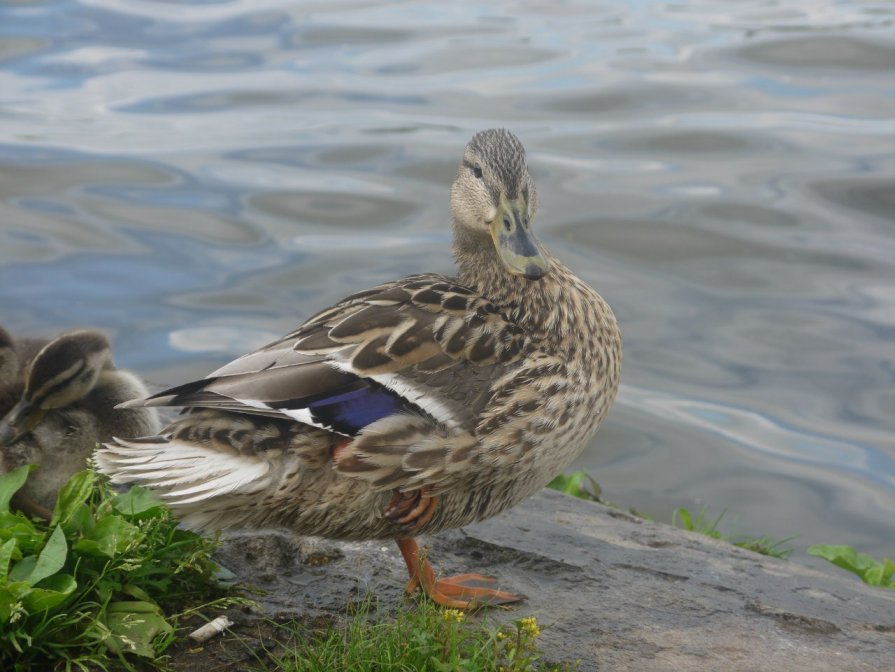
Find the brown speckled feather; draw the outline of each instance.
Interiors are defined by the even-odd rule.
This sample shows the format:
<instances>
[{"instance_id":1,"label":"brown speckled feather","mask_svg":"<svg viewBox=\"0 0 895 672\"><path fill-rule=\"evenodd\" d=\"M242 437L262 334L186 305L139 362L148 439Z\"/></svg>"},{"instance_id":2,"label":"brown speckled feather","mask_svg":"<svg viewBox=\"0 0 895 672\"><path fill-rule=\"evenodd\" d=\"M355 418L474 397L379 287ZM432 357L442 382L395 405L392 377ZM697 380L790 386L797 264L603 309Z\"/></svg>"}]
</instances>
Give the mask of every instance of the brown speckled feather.
<instances>
[{"instance_id":1,"label":"brown speckled feather","mask_svg":"<svg viewBox=\"0 0 895 672\"><path fill-rule=\"evenodd\" d=\"M463 362L483 365L508 363L517 360L529 337L524 330L501 314L494 304L451 278L439 275L427 274L411 276L355 294L312 317L296 330L279 340L216 371L211 377L257 372L272 367L285 366L321 357L339 358L354 373L365 376L403 371L419 364L417 371L438 371Z\"/></svg>"}]
</instances>

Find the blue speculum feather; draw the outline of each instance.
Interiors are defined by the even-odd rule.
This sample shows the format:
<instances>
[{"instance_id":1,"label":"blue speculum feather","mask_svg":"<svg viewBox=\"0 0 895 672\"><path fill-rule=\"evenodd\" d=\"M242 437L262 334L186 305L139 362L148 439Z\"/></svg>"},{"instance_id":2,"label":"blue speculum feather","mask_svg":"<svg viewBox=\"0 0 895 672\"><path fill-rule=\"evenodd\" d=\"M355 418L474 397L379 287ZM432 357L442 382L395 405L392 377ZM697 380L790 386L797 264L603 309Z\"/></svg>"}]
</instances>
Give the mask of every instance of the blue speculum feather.
<instances>
[{"instance_id":1,"label":"blue speculum feather","mask_svg":"<svg viewBox=\"0 0 895 672\"><path fill-rule=\"evenodd\" d=\"M398 413L418 411L408 401L384 388L378 387L364 387L314 401L307 406L315 421L340 433L354 436L368 425L384 417Z\"/></svg>"}]
</instances>

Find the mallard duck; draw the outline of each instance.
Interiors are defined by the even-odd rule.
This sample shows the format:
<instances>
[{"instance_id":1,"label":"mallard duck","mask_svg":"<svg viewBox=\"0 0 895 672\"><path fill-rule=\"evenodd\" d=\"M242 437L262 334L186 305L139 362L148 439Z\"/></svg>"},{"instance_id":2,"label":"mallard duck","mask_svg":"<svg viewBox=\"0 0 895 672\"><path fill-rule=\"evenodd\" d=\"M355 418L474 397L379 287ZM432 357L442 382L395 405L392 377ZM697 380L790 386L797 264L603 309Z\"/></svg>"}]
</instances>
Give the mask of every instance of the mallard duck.
<instances>
[{"instance_id":1,"label":"mallard duck","mask_svg":"<svg viewBox=\"0 0 895 672\"><path fill-rule=\"evenodd\" d=\"M29 340L15 341L0 327L0 445L3 472L25 464L39 464L40 468L31 473L25 485L15 496L13 503L28 514L49 519L58 489L76 472L83 469L99 442L109 440L114 436L139 436L158 431L159 425L155 409L147 408L115 410L116 405L135 396L145 396L149 391L134 374L114 368L109 340L96 330L82 330L65 333L48 342Z\"/></svg>"},{"instance_id":2,"label":"mallard duck","mask_svg":"<svg viewBox=\"0 0 895 672\"><path fill-rule=\"evenodd\" d=\"M478 132L466 146L451 192L456 277L423 273L361 291L320 312L281 339L229 363L206 377L127 405L182 406L188 410L157 437L109 442L97 455L98 467L117 483L139 483L155 490L186 526L200 531L238 526L288 526L300 533L343 540L396 539L410 574L407 591L421 587L435 602L454 607L513 602L521 597L498 589L493 578L475 574L439 579L413 538L492 517L542 488L580 453L609 410L619 383L622 347L617 321L607 303L536 241L532 228L538 201L521 142L505 129Z\"/></svg>"}]
</instances>

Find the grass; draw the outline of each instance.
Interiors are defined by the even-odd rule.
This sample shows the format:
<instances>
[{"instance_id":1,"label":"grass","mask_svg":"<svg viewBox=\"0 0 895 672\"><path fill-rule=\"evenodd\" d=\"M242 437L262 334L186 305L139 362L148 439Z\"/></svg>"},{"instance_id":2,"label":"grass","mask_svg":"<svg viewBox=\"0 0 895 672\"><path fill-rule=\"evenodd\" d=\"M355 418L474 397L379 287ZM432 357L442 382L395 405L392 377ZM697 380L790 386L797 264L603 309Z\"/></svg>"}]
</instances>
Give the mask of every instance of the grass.
<instances>
[{"instance_id":1,"label":"grass","mask_svg":"<svg viewBox=\"0 0 895 672\"><path fill-rule=\"evenodd\" d=\"M240 598L221 598L214 578L218 569L210 557L217 543L179 528L167 509L140 487L118 495L90 469L76 474L61 490L50 522L30 518L9 508L12 495L25 484L30 468L23 467L0 477L0 669L19 672L33 669L98 670L166 669L171 662L165 656L177 639L180 621L202 609L238 604ZM366 600L343 624L315 630L293 623L275 625L279 645L257 658L259 670L378 670L487 671L574 670L578 664L546 665L535 643L541 631L533 616L500 625L487 616L469 615L418 599L412 607L390 617Z\"/></svg>"},{"instance_id":2,"label":"grass","mask_svg":"<svg viewBox=\"0 0 895 672\"><path fill-rule=\"evenodd\" d=\"M49 523L9 509L11 497L25 482L31 467L21 467L0 477L0 669L13 671L40 669L108 670L112 667L133 669L135 660L156 660L174 641L178 619L191 611L190 607L208 602L221 595L213 580L217 568L210 558L216 542L179 528L167 509L138 487L118 495L90 469L74 475L60 491Z\"/></svg>"},{"instance_id":3,"label":"grass","mask_svg":"<svg viewBox=\"0 0 895 672\"><path fill-rule=\"evenodd\" d=\"M794 549L783 546L796 537L775 540L767 536L756 537L721 533L719 526L726 510L713 519L709 517L707 507L703 507L695 518L686 507L675 509L672 515L672 525L676 527L728 542L736 546L761 554L787 560ZM813 545L806 550L809 554L822 558L857 576L869 585L886 588L895 589L895 562L888 558L879 561L846 545ZM596 481L586 472L578 471L568 475L562 474L549 483L548 487L579 498L619 508L602 498L602 490ZM632 513L650 518L631 509Z\"/></svg>"},{"instance_id":4,"label":"grass","mask_svg":"<svg viewBox=\"0 0 895 672\"><path fill-rule=\"evenodd\" d=\"M315 631L296 623L279 625L281 645L258 660L261 669L288 672L311 672L337 670L349 672L391 671L472 672L484 671L529 672L533 670L568 671L578 669L578 663L549 664L542 660L536 644L541 630L535 617L525 617L503 624L454 609L444 609L424 599L417 599L412 607L393 616L382 613L370 598L360 604L342 625Z\"/></svg>"},{"instance_id":5,"label":"grass","mask_svg":"<svg viewBox=\"0 0 895 672\"><path fill-rule=\"evenodd\" d=\"M602 489L595 479L584 471L577 471L570 474L561 474L555 477L546 487L580 499L596 502L613 508L620 509L618 505L602 497ZM640 518L652 521L653 517L632 507L627 512Z\"/></svg>"},{"instance_id":6,"label":"grass","mask_svg":"<svg viewBox=\"0 0 895 672\"><path fill-rule=\"evenodd\" d=\"M79 472L61 490L49 523L10 510L10 498L27 481L29 466L0 476L0 669L18 672L35 669L96 670L165 668L165 653L176 640L179 622L201 610L247 602L238 598L222 597L215 580L218 569L210 557L217 543L179 528L167 509L139 487L118 495L91 470ZM340 624L311 629L299 623L275 624L277 645L256 653L257 669L290 672L327 670L488 671L575 670L578 663L551 664L543 660L536 643L541 630L534 616L500 624L492 617L441 608L422 598L396 614L384 613L368 598ZM846 546L812 546L808 551L852 572L871 585L895 588L895 563L888 559L879 562ZM703 508L696 517L681 507L672 514L673 525L727 541L750 550L785 558L792 551L781 547L786 541L725 535L718 529L724 514L711 518ZM580 472L555 479L549 487L586 499L607 504L598 485L589 475Z\"/></svg>"},{"instance_id":7,"label":"grass","mask_svg":"<svg viewBox=\"0 0 895 672\"><path fill-rule=\"evenodd\" d=\"M708 507L703 507L695 519L687 508L679 508L674 510L672 516L672 525L679 528L699 533L713 538L722 540L741 548L765 555L782 559L788 559L794 549L783 546L796 537L791 537L780 540L774 540L767 536L757 537L721 533L718 526L726 513L726 509L713 520L708 517Z\"/></svg>"},{"instance_id":8,"label":"grass","mask_svg":"<svg viewBox=\"0 0 895 672\"><path fill-rule=\"evenodd\" d=\"M723 512L714 519L710 519L707 514L707 509L703 508L695 518L686 508L677 508L672 515L672 526L703 534L710 537L723 540L745 549L765 555L785 559L791 555L793 549L783 546L795 537L779 540L775 540L767 536L757 537L742 535L724 535L718 527L726 512ZM547 487L578 498L596 502L616 508L620 508L615 504L604 499L599 484L587 472L577 471L570 474L561 474L551 481ZM630 512L636 516L649 520L653 518L631 507Z\"/></svg>"}]
</instances>

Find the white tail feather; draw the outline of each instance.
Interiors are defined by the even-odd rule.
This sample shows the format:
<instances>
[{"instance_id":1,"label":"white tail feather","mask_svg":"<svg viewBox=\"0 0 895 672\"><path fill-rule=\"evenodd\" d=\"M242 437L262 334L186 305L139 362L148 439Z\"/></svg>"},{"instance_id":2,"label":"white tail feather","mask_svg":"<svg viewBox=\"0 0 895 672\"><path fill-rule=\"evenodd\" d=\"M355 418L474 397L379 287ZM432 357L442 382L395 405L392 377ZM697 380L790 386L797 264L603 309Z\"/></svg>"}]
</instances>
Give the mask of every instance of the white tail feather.
<instances>
[{"instance_id":1,"label":"white tail feather","mask_svg":"<svg viewBox=\"0 0 895 672\"><path fill-rule=\"evenodd\" d=\"M99 471L110 476L112 483L135 483L148 487L156 492L175 510L217 497L256 493L270 486L275 467L270 461L259 456L226 453L199 445L158 437L156 441L145 440L131 441L115 438L94 454Z\"/></svg>"}]
</instances>

